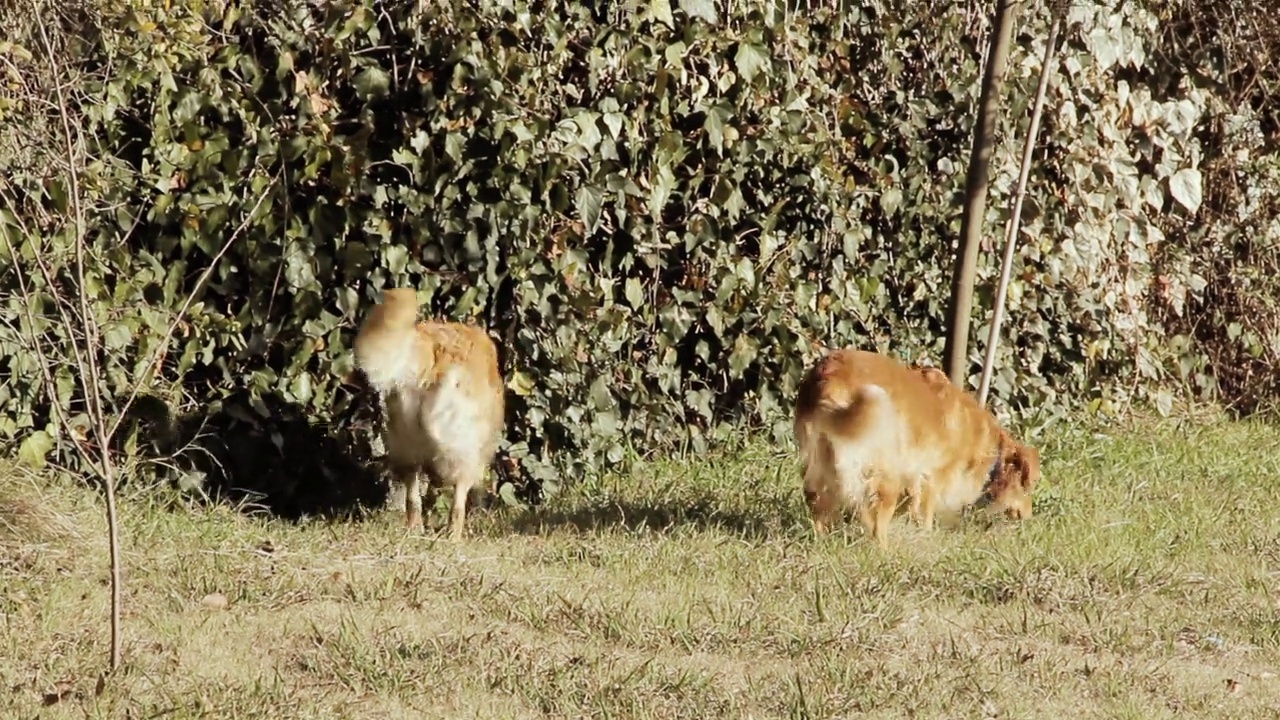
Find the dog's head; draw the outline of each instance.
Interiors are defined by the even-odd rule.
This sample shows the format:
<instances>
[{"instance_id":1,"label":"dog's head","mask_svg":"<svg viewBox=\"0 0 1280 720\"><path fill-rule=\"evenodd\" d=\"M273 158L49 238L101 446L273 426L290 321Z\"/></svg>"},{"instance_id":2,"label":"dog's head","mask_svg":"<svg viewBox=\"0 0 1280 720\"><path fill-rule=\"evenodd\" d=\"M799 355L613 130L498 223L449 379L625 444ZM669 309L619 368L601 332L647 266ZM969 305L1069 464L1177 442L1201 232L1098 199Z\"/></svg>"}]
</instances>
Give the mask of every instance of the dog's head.
<instances>
[{"instance_id":1,"label":"dog's head","mask_svg":"<svg viewBox=\"0 0 1280 720\"><path fill-rule=\"evenodd\" d=\"M993 512L1003 512L1012 519L1023 520L1032 516L1032 493L1040 478L1040 456L1037 449L1017 441L1005 434L1001 446L1001 455L995 470L996 474L987 491Z\"/></svg>"}]
</instances>

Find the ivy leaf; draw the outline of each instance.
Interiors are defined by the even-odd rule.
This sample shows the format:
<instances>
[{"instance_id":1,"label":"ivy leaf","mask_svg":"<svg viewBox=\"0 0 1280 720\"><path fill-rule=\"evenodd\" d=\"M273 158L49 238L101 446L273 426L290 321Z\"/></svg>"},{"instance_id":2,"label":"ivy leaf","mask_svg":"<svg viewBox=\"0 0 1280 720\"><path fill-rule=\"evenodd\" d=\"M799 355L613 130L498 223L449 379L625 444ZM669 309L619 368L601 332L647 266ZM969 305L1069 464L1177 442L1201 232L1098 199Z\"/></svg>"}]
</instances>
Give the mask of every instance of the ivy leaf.
<instances>
[{"instance_id":1,"label":"ivy leaf","mask_svg":"<svg viewBox=\"0 0 1280 720\"><path fill-rule=\"evenodd\" d=\"M371 100L380 99L388 95L390 90L390 75L379 66L370 66L359 72L353 80L353 86L358 97L363 101L367 102Z\"/></svg>"},{"instance_id":2,"label":"ivy leaf","mask_svg":"<svg viewBox=\"0 0 1280 720\"><path fill-rule=\"evenodd\" d=\"M675 176L669 166L664 165L659 167L651 179L652 187L649 202L649 210L652 217L656 219L660 217L677 183Z\"/></svg>"},{"instance_id":3,"label":"ivy leaf","mask_svg":"<svg viewBox=\"0 0 1280 720\"><path fill-rule=\"evenodd\" d=\"M1104 72L1109 69L1119 61L1121 54L1121 50L1116 39L1106 27L1096 27L1090 34L1089 38L1095 60Z\"/></svg>"},{"instance_id":4,"label":"ivy leaf","mask_svg":"<svg viewBox=\"0 0 1280 720\"><path fill-rule=\"evenodd\" d=\"M19 462L35 470L39 470L45 467L47 457L55 445L52 435L43 430L38 430L30 434L21 444L17 452L17 458Z\"/></svg>"},{"instance_id":5,"label":"ivy leaf","mask_svg":"<svg viewBox=\"0 0 1280 720\"><path fill-rule=\"evenodd\" d=\"M455 132L449 134L445 140L445 153L455 162L461 162L465 143L465 138L461 133Z\"/></svg>"},{"instance_id":6,"label":"ivy leaf","mask_svg":"<svg viewBox=\"0 0 1280 720\"><path fill-rule=\"evenodd\" d=\"M755 288L756 278L753 264L749 258L743 257L739 261L735 269L735 274L742 282L744 287L751 289Z\"/></svg>"},{"instance_id":7,"label":"ivy leaf","mask_svg":"<svg viewBox=\"0 0 1280 720\"><path fill-rule=\"evenodd\" d=\"M735 59L735 64L739 75L748 83L752 82L756 76L770 67L769 55L765 49L757 45L745 43L739 44Z\"/></svg>"},{"instance_id":8,"label":"ivy leaf","mask_svg":"<svg viewBox=\"0 0 1280 720\"><path fill-rule=\"evenodd\" d=\"M731 378L741 378L746 369L755 361L760 347L756 340L744 333L739 335L735 338L733 350L728 360Z\"/></svg>"},{"instance_id":9,"label":"ivy leaf","mask_svg":"<svg viewBox=\"0 0 1280 720\"><path fill-rule=\"evenodd\" d=\"M675 26L670 0L651 0L649 10L651 19L664 24L669 28L674 28Z\"/></svg>"},{"instance_id":10,"label":"ivy leaf","mask_svg":"<svg viewBox=\"0 0 1280 720\"><path fill-rule=\"evenodd\" d=\"M640 281L634 277L626 279L625 288L626 299L633 309L640 310L644 302L644 295Z\"/></svg>"},{"instance_id":11,"label":"ivy leaf","mask_svg":"<svg viewBox=\"0 0 1280 720\"><path fill-rule=\"evenodd\" d=\"M387 245L383 252L383 256L384 264L393 276L399 276L405 272L408 262L408 251L405 246L396 244L397 245Z\"/></svg>"},{"instance_id":12,"label":"ivy leaf","mask_svg":"<svg viewBox=\"0 0 1280 720\"><path fill-rule=\"evenodd\" d=\"M290 385L289 390L293 400L300 404L306 405L311 401L313 394L313 389L310 374L304 370L296 375Z\"/></svg>"},{"instance_id":13,"label":"ivy leaf","mask_svg":"<svg viewBox=\"0 0 1280 720\"><path fill-rule=\"evenodd\" d=\"M103 341L106 348L112 351L117 351L129 345L133 340L133 333L130 328L122 323L112 323L103 334Z\"/></svg>"},{"instance_id":14,"label":"ivy leaf","mask_svg":"<svg viewBox=\"0 0 1280 720\"><path fill-rule=\"evenodd\" d=\"M528 397L533 395L536 387L534 382L526 372L516 370L511 373L506 385L512 392L521 397Z\"/></svg>"},{"instance_id":15,"label":"ivy leaf","mask_svg":"<svg viewBox=\"0 0 1280 720\"><path fill-rule=\"evenodd\" d=\"M705 318L708 325L718 337L723 335L724 327L723 319L719 311L717 310L715 305L708 305L706 309Z\"/></svg>"},{"instance_id":16,"label":"ivy leaf","mask_svg":"<svg viewBox=\"0 0 1280 720\"><path fill-rule=\"evenodd\" d=\"M583 146L588 152L593 152L601 141L602 136L596 123L597 118L601 116L597 112L580 112L572 118L578 129L578 135L577 142Z\"/></svg>"},{"instance_id":17,"label":"ivy leaf","mask_svg":"<svg viewBox=\"0 0 1280 720\"><path fill-rule=\"evenodd\" d=\"M576 202L579 218L585 227L584 233L589 235L594 232L599 225L603 200L603 192L599 187L590 185L583 185L579 190L576 197Z\"/></svg>"},{"instance_id":18,"label":"ivy leaf","mask_svg":"<svg viewBox=\"0 0 1280 720\"><path fill-rule=\"evenodd\" d=\"M718 20L717 12L713 0L680 0L679 4L681 9L691 18L701 18L709 24L714 26Z\"/></svg>"},{"instance_id":19,"label":"ivy leaf","mask_svg":"<svg viewBox=\"0 0 1280 720\"><path fill-rule=\"evenodd\" d=\"M704 125L704 129L707 133L709 143L720 153L723 154L724 127L723 122L716 110L713 108L707 110Z\"/></svg>"},{"instance_id":20,"label":"ivy leaf","mask_svg":"<svg viewBox=\"0 0 1280 720\"><path fill-rule=\"evenodd\" d=\"M511 482L503 483L499 488L498 493L505 506L516 508L524 508L525 504L519 499L516 493L515 488Z\"/></svg>"},{"instance_id":21,"label":"ivy leaf","mask_svg":"<svg viewBox=\"0 0 1280 720\"><path fill-rule=\"evenodd\" d=\"M1175 200L1193 213L1197 211L1202 201L1202 177L1200 171L1194 168L1184 168L1173 174L1169 179L1170 191Z\"/></svg>"},{"instance_id":22,"label":"ivy leaf","mask_svg":"<svg viewBox=\"0 0 1280 720\"><path fill-rule=\"evenodd\" d=\"M882 209L887 216L891 217L895 215L901 207L903 199L903 193L900 187L895 186L889 188L883 192L880 198L880 204Z\"/></svg>"},{"instance_id":23,"label":"ivy leaf","mask_svg":"<svg viewBox=\"0 0 1280 720\"><path fill-rule=\"evenodd\" d=\"M611 137L616 140L621 138L626 117L622 113L616 112L608 112L603 115L603 119L610 132Z\"/></svg>"}]
</instances>

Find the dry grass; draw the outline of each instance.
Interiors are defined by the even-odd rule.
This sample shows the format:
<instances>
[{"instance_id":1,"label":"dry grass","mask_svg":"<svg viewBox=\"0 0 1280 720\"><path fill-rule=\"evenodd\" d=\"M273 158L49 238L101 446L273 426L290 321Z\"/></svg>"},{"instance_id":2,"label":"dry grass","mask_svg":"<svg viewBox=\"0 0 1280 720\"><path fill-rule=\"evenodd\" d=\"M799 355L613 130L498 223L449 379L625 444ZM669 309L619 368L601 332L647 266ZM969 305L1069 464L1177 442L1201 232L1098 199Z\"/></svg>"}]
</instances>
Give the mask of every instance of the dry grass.
<instances>
[{"instance_id":1,"label":"dry grass","mask_svg":"<svg viewBox=\"0 0 1280 720\"><path fill-rule=\"evenodd\" d=\"M123 504L127 597L125 669L94 693L106 655L106 547L97 509L82 492L45 487L43 505L71 521L58 531L27 529L27 541L0 544L0 716L68 718L777 717L1072 718L1280 717L1279 515L1276 511L1280 429L1260 424L1152 424L1106 436L1073 431L1048 442L1036 517L1027 524L923 533L898 520L885 555L852 528L815 542L806 529L794 461L763 452L646 466L632 476L581 487L542 513L477 512L472 537L460 545L402 534L394 512L361 524L277 521L225 510L161 511L136 498Z\"/></svg>"}]
</instances>

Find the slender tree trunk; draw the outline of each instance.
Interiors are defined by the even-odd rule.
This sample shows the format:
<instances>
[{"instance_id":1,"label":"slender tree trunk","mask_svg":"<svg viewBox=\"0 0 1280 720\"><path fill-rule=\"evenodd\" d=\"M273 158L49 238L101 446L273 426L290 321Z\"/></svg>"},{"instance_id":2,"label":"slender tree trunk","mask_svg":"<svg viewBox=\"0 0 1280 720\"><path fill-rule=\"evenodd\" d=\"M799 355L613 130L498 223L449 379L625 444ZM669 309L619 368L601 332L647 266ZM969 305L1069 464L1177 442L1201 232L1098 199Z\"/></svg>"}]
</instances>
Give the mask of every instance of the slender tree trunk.
<instances>
[{"instance_id":1,"label":"slender tree trunk","mask_svg":"<svg viewBox=\"0 0 1280 720\"><path fill-rule=\"evenodd\" d=\"M989 392L1010 277L1020 224L1023 202L1044 104L1056 57L1056 46L1061 24L1061 12L1055 3L1043 57L1037 91L1023 152L1018 183L1006 232L1000 279L994 304L993 313L978 392L978 402L985 404Z\"/></svg>"},{"instance_id":2,"label":"slender tree trunk","mask_svg":"<svg viewBox=\"0 0 1280 720\"><path fill-rule=\"evenodd\" d=\"M963 388L966 374L970 319L973 301L973 288L988 187L990 158L994 143L994 128L999 97L1010 48L1016 0L997 0L989 51L980 94L979 109L974 128L974 140L967 172L966 203L963 211L961 237L953 270L947 341L944 356L944 368L954 385Z\"/></svg>"}]
</instances>

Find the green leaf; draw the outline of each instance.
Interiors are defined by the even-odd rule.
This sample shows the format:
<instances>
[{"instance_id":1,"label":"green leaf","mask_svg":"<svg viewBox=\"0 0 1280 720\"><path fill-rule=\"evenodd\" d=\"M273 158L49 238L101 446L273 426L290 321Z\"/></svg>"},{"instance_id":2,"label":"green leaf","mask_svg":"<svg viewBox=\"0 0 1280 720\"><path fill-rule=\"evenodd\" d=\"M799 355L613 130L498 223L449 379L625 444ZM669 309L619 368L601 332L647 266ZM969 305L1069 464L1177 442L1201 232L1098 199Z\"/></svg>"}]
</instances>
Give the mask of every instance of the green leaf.
<instances>
[{"instance_id":1,"label":"green leaf","mask_svg":"<svg viewBox=\"0 0 1280 720\"><path fill-rule=\"evenodd\" d=\"M403 274L407 267L409 257L407 248L402 245L387 245L383 251L383 264L390 271L392 275L397 277Z\"/></svg>"},{"instance_id":2,"label":"green leaf","mask_svg":"<svg viewBox=\"0 0 1280 720\"><path fill-rule=\"evenodd\" d=\"M1183 168L1169 177L1170 192L1174 199L1189 211L1195 213L1201 204L1203 195L1202 190L1202 177L1200 171L1194 168Z\"/></svg>"},{"instance_id":3,"label":"green leaf","mask_svg":"<svg viewBox=\"0 0 1280 720\"><path fill-rule=\"evenodd\" d=\"M679 5L682 10L691 18L701 18L709 24L714 26L718 21L718 15L713 0L680 0Z\"/></svg>"},{"instance_id":4,"label":"green leaf","mask_svg":"<svg viewBox=\"0 0 1280 720\"><path fill-rule=\"evenodd\" d=\"M17 458L20 463L36 470L43 469L46 465L48 456L55 446L54 438L44 430L37 430L28 435L20 445L17 454Z\"/></svg>"},{"instance_id":5,"label":"green leaf","mask_svg":"<svg viewBox=\"0 0 1280 720\"><path fill-rule=\"evenodd\" d=\"M506 507L521 508L526 506L521 502L516 495L515 488L512 483L508 482L500 485L498 492L500 498Z\"/></svg>"},{"instance_id":6,"label":"green leaf","mask_svg":"<svg viewBox=\"0 0 1280 720\"><path fill-rule=\"evenodd\" d=\"M313 388L310 374L305 371L300 371L294 378L290 385L290 393L294 401L300 404L306 405L311 401L313 394Z\"/></svg>"},{"instance_id":7,"label":"green leaf","mask_svg":"<svg viewBox=\"0 0 1280 720\"><path fill-rule=\"evenodd\" d=\"M594 112L580 112L572 118L579 130L577 142L583 146L589 152L593 152L603 139L596 122L600 115Z\"/></svg>"},{"instance_id":8,"label":"green leaf","mask_svg":"<svg viewBox=\"0 0 1280 720\"><path fill-rule=\"evenodd\" d=\"M1173 403L1173 396L1169 390L1162 388L1156 392L1155 399L1155 404L1159 414L1163 417L1169 417L1172 411Z\"/></svg>"},{"instance_id":9,"label":"green leaf","mask_svg":"<svg viewBox=\"0 0 1280 720\"><path fill-rule=\"evenodd\" d=\"M360 71L353 80L353 86L358 97L365 102L382 98L388 96L390 89L390 75L379 66L370 66Z\"/></svg>"},{"instance_id":10,"label":"green leaf","mask_svg":"<svg viewBox=\"0 0 1280 720\"><path fill-rule=\"evenodd\" d=\"M625 287L625 292L626 298L630 306L637 311L641 309L644 303L644 295L640 281L636 277L631 277L626 280Z\"/></svg>"},{"instance_id":11,"label":"green leaf","mask_svg":"<svg viewBox=\"0 0 1280 720\"><path fill-rule=\"evenodd\" d=\"M705 316L707 323L718 337L723 336L724 326L722 315L715 305L708 305L706 309Z\"/></svg>"},{"instance_id":12,"label":"green leaf","mask_svg":"<svg viewBox=\"0 0 1280 720\"><path fill-rule=\"evenodd\" d=\"M603 119L607 128L609 129L611 137L616 140L621 139L626 117L622 113L616 112L608 112L603 115Z\"/></svg>"},{"instance_id":13,"label":"green leaf","mask_svg":"<svg viewBox=\"0 0 1280 720\"><path fill-rule=\"evenodd\" d=\"M650 216L656 219L660 218L673 191L677 184L677 179L669 166L661 165L651 178L651 192L649 200L649 208Z\"/></svg>"},{"instance_id":14,"label":"green leaf","mask_svg":"<svg viewBox=\"0 0 1280 720\"><path fill-rule=\"evenodd\" d=\"M885 190L880 197L880 206L886 216L893 217L901 207L903 199L903 193L900 187L894 186Z\"/></svg>"},{"instance_id":15,"label":"green leaf","mask_svg":"<svg viewBox=\"0 0 1280 720\"><path fill-rule=\"evenodd\" d=\"M735 276L743 282L743 286L749 289L755 288L756 279L753 262L749 259L744 257L739 260L735 268Z\"/></svg>"},{"instance_id":16,"label":"green leaf","mask_svg":"<svg viewBox=\"0 0 1280 720\"><path fill-rule=\"evenodd\" d=\"M762 72L767 72L770 66L769 54L765 49L757 45L742 42L738 45L738 49L734 59L738 74L749 84Z\"/></svg>"},{"instance_id":17,"label":"green leaf","mask_svg":"<svg viewBox=\"0 0 1280 720\"><path fill-rule=\"evenodd\" d=\"M599 225L603 200L603 192L600 187L589 185L583 185L579 190L576 197L576 202L579 218L584 226L584 233L589 235L595 231Z\"/></svg>"},{"instance_id":18,"label":"green leaf","mask_svg":"<svg viewBox=\"0 0 1280 720\"><path fill-rule=\"evenodd\" d=\"M679 68L683 65L684 59L687 54L687 45L682 41L676 41L667 46L664 52L664 58L671 67Z\"/></svg>"},{"instance_id":19,"label":"green leaf","mask_svg":"<svg viewBox=\"0 0 1280 720\"><path fill-rule=\"evenodd\" d=\"M456 163L461 163L463 156L463 150L465 147L466 138L461 132L452 132L447 135L445 139L445 149L446 155Z\"/></svg>"},{"instance_id":20,"label":"green leaf","mask_svg":"<svg viewBox=\"0 0 1280 720\"><path fill-rule=\"evenodd\" d=\"M728 360L731 377L736 379L741 377L747 368L756 360L759 349L758 342L745 333L738 335L735 339L733 349Z\"/></svg>"},{"instance_id":21,"label":"green leaf","mask_svg":"<svg viewBox=\"0 0 1280 720\"><path fill-rule=\"evenodd\" d=\"M103 342L107 350L113 351L118 351L126 347L132 343L133 339L133 333L132 329L122 323L111 323L103 334Z\"/></svg>"},{"instance_id":22,"label":"green leaf","mask_svg":"<svg viewBox=\"0 0 1280 720\"><path fill-rule=\"evenodd\" d=\"M533 379L526 373L520 370L516 370L511 372L505 386L518 396L523 397L528 397L533 395L536 389L536 385Z\"/></svg>"},{"instance_id":23,"label":"green leaf","mask_svg":"<svg viewBox=\"0 0 1280 720\"><path fill-rule=\"evenodd\" d=\"M649 8L650 17L655 21L663 23L669 28L674 29L675 25L670 0L651 0Z\"/></svg>"},{"instance_id":24,"label":"green leaf","mask_svg":"<svg viewBox=\"0 0 1280 720\"><path fill-rule=\"evenodd\" d=\"M259 416L265 419L271 418L272 414L270 410L257 392L252 392L249 398L250 406L257 412Z\"/></svg>"},{"instance_id":25,"label":"green leaf","mask_svg":"<svg viewBox=\"0 0 1280 720\"><path fill-rule=\"evenodd\" d=\"M706 112L706 117L704 123L704 129L707 133L709 143L719 152L723 154L724 130L724 125L722 119L713 107Z\"/></svg>"}]
</instances>

